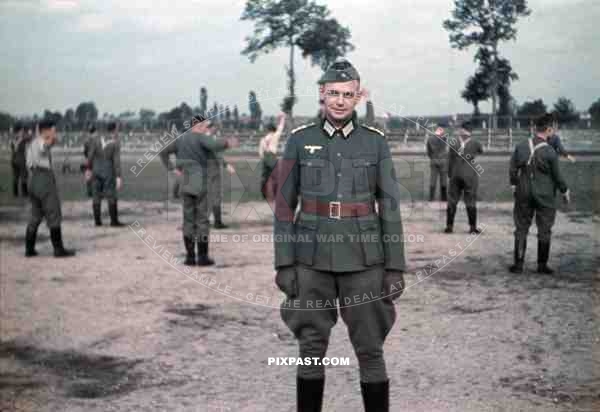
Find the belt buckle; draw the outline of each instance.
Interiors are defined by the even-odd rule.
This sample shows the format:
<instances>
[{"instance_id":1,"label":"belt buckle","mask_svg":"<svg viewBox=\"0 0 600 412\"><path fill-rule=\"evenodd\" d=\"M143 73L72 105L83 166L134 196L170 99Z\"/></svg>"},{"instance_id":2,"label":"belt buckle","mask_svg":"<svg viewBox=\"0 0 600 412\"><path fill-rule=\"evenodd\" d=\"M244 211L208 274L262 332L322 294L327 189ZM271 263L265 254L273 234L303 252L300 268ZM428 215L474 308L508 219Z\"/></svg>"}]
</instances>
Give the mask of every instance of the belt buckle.
<instances>
[{"instance_id":1,"label":"belt buckle","mask_svg":"<svg viewBox=\"0 0 600 412\"><path fill-rule=\"evenodd\" d=\"M337 201L332 201L334 202L329 202L329 218L334 219L341 219L341 202Z\"/></svg>"}]
</instances>

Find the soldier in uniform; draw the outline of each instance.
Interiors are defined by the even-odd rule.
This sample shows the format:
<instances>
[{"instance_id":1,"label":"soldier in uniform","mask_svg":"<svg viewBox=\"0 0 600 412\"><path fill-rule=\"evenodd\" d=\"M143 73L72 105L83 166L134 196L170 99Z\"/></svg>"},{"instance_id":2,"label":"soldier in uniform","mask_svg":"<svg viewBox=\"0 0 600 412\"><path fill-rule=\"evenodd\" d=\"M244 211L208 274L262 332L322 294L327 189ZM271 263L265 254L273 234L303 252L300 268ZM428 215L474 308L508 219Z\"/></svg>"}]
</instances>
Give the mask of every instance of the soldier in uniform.
<instances>
[{"instance_id":1,"label":"soldier in uniform","mask_svg":"<svg viewBox=\"0 0 600 412\"><path fill-rule=\"evenodd\" d=\"M465 202L470 229L470 233L479 235L480 231L477 227L477 214L476 203L479 177L477 171L473 165L476 156L483 153L483 147L479 141L471 137L473 127L471 123L467 121L462 123L458 131L458 138L451 138L449 144L448 167L448 175L450 182L450 187L447 208L447 225L444 233L452 233L457 206L462 194Z\"/></svg>"},{"instance_id":2,"label":"soldier in uniform","mask_svg":"<svg viewBox=\"0 0 600 412\"><path fill-rule=\"evenodd\" d=\"M298 340L300 357L323 358L326 353L331 330L338 318L338 311L346 325L359 365L362 397L366 412L384 412L389 410L389 383L383 356L383 343L395 320L394 300L401 294L404 287L403 273L405 269L403 235L399 204L399 191L389 148L382 131L359 123L354 109L360 100L360 78L356 69L346 60L338 60L323 75L320 92L324 99L324 115L320 122L306 125L292 131L287 141L284 155L278 162L280 189L276 196L274 235L276 283L287 296L281 307L281 317ZM314 364L299 365L297 372L297 397L298 411L321 411L325 374L324 365ZM321 302L329 302L329 309L316 309ZM295 212L299 203L300 209L296 217Z\"/></svg>"},{"instance_id":3,"label":"soldier in uniform","mask_svg":"<svg viewBox=\"0 0 600 412\"><path fill-rule=\"evenodd\" d=\"M89 157L90 149L96 137L95 133L96 131L95 126L91 126L88 131L88 136L84 142L83 149L83 153L85 161L81 166L84 173L89 167ZM86 193L89 198L93 197L93 180L89 174L85 175L86 189Z\"/></svg>"},{"instance_id":4,"label":"soldier in uniform","mask_svg":"<svg viewBox=\"0 0 600 412\"><path fill-rule=\"evenodd\" d=\"M120 144L116 122L112 122L107 125L107 130L110 135L109 140L102 136L96 138L91 141L88 154L88 169L86 173L86 179L93 179L93 213L96 226L102 226L101 213L101 203L103 198L107 198L110 219L111 221L110 226L115 227L120 227L124 226L118 218L117 191L121 189L122 185L120 161Z\"/></svg>"},{"instance_id":5,"label":"soldier in uniform","mask_svg":"<svg viewBox=\"0 0 600 412\"><path fill-rule=\"evenodd\" d=\"M38 227L44 217L49 230L55 257L67 257L74 256L75 252L64 248L61 227L61 208L56 181L52 168L51 148L57 140L56 131L54 122L50 120L42 120L39 124L39 134L32 140L27 149L26 162L30 175L29 193L32 206L30 219L26 231L26 244L25 257L33 257L38 255L35 248Z\"/></svg>"},{"instance_id":6,"label":"soldier in uniform","mask_svg":"<svg viewBox=\"0 0 600 412\"><path fill-rule=\"evenodd\" d=\"M209 135L213 126L211 121L197 115L192 118L191 123L192 127L167 146L160 154L162 162L168 170L173 170L182 177L181 188L183 200L183 236L186 253L184 264L190 266L194 265L205 266L213 265L214 261L208 256L208 248L209 224L208 217L209 213L208 172L208 163L214 152L220 152L239 145L237 138L229 138L223 141L217 141ZM175 166L169 163L169 154L175 154L176 158ZM196 258L196 242L197 246L197 261Z\"/></svg>"},{"instance_id":7,"label":"soldier in uniform","mask_svg":"<svg viewBox=\"0 0 600 412\"><path fill-rule=\"evenodd\" d=\"M280 113L277 128L274 124L270 124L267 128L268 134L259 141L259 156L262 162L262 170L261 189L264 197L271 205L274 200L275 194L277 190L277 182L276 180L277 174L273 173L278 159L277 154L279 142L285 126L285 114Z\"/></svg>"},{"instance_id":8,"label":"soldier in uniform","mask_svg":"<svg viewBox=\"0 0 600 412\"><path fill-rule=\"evenodd\" d=\"M568 203L569 191L560 171L558 156L555 150L548 144L547 140L553 133L553 116L548 114L537 119L535 123L536 131L535 136L517 145L511 158L509 173L510 183L513 189L515 199L513 212L515 225L514 240L514 265L509 268L512 273L522 273L528 232L535 214L538 234L537 272L545 274L554 273L547 265L550 250L551 238L551 230L555 220L556 210L556 190L560 191Z\"/></svg>"},{"instance_id":9,"label":"soldier in uniform","mask_svg":"<svg viewBox=\"0 0 600 412\"><path fill-rule=\"evenodd\" d=\"M229 227L223 223L222 216L222 207L223 181L222 177L223 169L225 167L230 175L235 174L235 168L224 159L222 151L218 151L214 152L209 152L208 169L209 201L214 220L214 229L225 229ZM216 139L210 128L207 131L209 137Z\"/></svg>"},{"instance_id":10,"label":"soldier in uniform","mask_svg":"<svg viewBox=\"0 0 600 412\"><path fill-rule=\"evenodd\" d=\"M558 153L559 157L563 157L574 163L576 159L566 150L558 134L554 133L553 135L549 137L547 143Z\"/></svg>"},{"instance_id":11,"label":"soldier in uniform","mask_svg":"<svg viewBox=\"0 0 600 412\"><path fill-rule=\"evenodd\" d=\"M26 146L31 141L30 137L26 136L24 132L24 126L20 123L16 123L13 130L15 134L14 138L11 142L11 162L13 174L13 195L18 198L19 194L19 187L21 190L21 195L24 197L28 197L26 157Z\"/></svg>"},{"instance_id":12,"label":"soldier in uniform","mask_svg":"<svg viewBox=\"0 0 600 412\"><path fill-rule=\"evenodd\" d=\"M436 130L434 135L429 135L427 139L426 146L427 154L430 160L430 195L429 200L434 201L438 178L440 182L441 201L447 201L447 185L448 163L447 138L445 134L444 128L440 126Z\"/></svg>"}]
</instances>

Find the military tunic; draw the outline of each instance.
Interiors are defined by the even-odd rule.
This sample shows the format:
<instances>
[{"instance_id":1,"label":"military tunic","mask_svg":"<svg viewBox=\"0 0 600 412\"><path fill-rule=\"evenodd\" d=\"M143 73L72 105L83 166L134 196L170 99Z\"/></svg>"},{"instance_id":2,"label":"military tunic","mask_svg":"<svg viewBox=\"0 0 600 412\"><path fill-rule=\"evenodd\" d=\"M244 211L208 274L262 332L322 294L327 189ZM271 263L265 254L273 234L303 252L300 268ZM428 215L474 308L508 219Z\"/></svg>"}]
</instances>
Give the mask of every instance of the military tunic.
<instances>
[{"instance_id":1,"label":"military tunic","mask_svg":"<svg viewBox=\"0 0 600 412\"><path fill-rule=\"evenodd\" d=\"M13 174L13 193L15 197L19 195L19 188L20 186L22 196L28 196L28 189L27 184L28 176L26 164L26 152L29 139L21 137L11 141L11 163Z\"/></svg>"},{"instance_id":2,"label":"military tunic","mask_svg":"<svg viewBox=\"0 0 600 412\"><path fill-rule=\"evenodd\" d=\"M51 148L40 136L31 141L27 149L26 162L27 167L30 173L29 180L29 194L32 206L31 215L29 224L32 229L36 230L44 217L49 229L55 229L60 227L62 219L61 208L55 176L52 169Z\"/></svg>"},{"instance_id":3,"label":"military tunic","mask_svg":"<svg viewBox=\"0 0 600 412\"><path fill-rule=\"evenodd\" d=\"M209 165L210 159L215 157L213 153L224 151L227 147L226 142L218 141L207 135L194 133L192 130L188 130L165 148L160 154L163 164L170 170L174 168L180 169L183 174L181 181L181 191L183 195L183 230L184 236L198 239L209 236L209 222L208 220L210 201L208 197L209 183ZM175 154L176 160L174 167L169 164L169 154Z\"/></svg>"},{"instance_id":4,"label":"military tunic","mask_svg":"<svg viewBox=\"0 0 600 412\"><path fill-rule=\"evenodd\" d=\"M551 230L554 223L556 212L556 192L566 193L567 185L560 171L558 155L553 148L542 139L536 136L531 141L534 148L533 154L528 140L517 145L511 158L509 173L510 182L515 188L515 198L513 214L515 225L515 236L527 236L532 220L535 214L539 240L549 242L551 238Z\"/></svg>"},{"instance_id":5,"label":"military tunic","mask_svg":"<svg viewBox=\"0 0 600 412\"><path fill-rule=\"evenodd\" d=\"M370 127L358 124L355 116L342 129L336 129L327 120L299 128L290 134L278 170L281 187L276 196L276 218L274 223L275 265L279 277L285 267L295 267L297 276L297 296L290 298L282 304L282 318L298 339L300 346L300 356L324 356L328 344L329 334L337 319L336 306L326 310L312 310L314 302L339 302L341 315L348 328L349 334L359 361L362 382L380 382L387 379L383 359L383 343L396 318L393 303L387 298L381 299L384 270L405 271L403 236L399 205L399 193L390 152L382 132ZM341 217L334 211L345 203L376 203L379 208L363 216ZM298 375L307 379L321 378L324 374L322 366L300 366ZM333 208L329 216L305 212L305 204L327 203ZM363 303L366 295L371 301L365 304L356 304L357 296ZM297 304L300 310L289 310L291 301ZM301 204L300 212L295 216L296 206ZM278 284L286 283L286 279L278 279Z\"/></svg>"},{"instance_id":6,"label":"military tunic","mask_svg":"<svg viewBox=\"0 0 600 412\"><path fill-rule=\"evenodd\" d=\"M93 178L93 203L99 205L102 198L106 198L109 203L115 201L117 196L116 191L116 178L121 178L120 155L120 145L118 141L111 139L106 141L103 136L93 139L89 145L88 154L88 158L89 168L91 169Z\"/></svg>"}]
</instances>

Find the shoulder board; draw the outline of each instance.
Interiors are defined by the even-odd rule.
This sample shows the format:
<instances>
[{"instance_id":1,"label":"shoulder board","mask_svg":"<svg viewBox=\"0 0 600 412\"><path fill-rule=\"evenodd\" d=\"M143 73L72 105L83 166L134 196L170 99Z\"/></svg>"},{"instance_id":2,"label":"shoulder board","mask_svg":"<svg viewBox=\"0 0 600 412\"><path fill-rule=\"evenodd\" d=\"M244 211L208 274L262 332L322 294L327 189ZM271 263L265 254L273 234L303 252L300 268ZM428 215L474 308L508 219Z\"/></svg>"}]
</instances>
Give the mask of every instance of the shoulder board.
<instances>
[{"instance_id":1,"label":"shoulder board","mask_svg":"<svg viewBox=\"0 0 600 412\"><path fill-rule=\"evenodd\" d=\"M294 129L289 133L292 134L293 134L299 131L304 129L315 125L315 123L310 123L298 127Z\"/></svg>"},{"instance_id":2,"label":"shoulder board","mask_svg":"<svg viewBox=\"0 0 600 412\"><path fill-rule=\"evenodd\" d=\"M377 133L381 135L381 136L385 136L384 132L376 128L365 124L361 124L361 126L367 129Z\"/></svg>"}]
</instances>

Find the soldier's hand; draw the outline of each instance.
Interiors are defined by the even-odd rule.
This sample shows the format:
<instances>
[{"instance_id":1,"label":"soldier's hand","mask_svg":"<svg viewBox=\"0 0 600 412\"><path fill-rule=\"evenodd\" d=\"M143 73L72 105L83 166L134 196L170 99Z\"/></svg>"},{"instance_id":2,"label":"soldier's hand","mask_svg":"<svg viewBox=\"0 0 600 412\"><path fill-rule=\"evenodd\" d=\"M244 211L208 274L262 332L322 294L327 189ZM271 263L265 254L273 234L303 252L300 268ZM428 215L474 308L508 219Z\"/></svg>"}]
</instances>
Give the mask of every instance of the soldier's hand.
<instances>
[{"instance_id":1,"label":"soldier's hand","mask_svg":"<svg viewBox=\"0 0 600 412\"><path fill-rule=\"evenodd\" d=\"M397 299L401 296L403 292L405 287L404 277L402 271L390 270L385 270L383 277L383 297L391 299L393 301Z\"/></svg>"},{"instance_id":2,"label":"soldier's hand","mask_svg":"<svg viewBox=\"0 0 600 412\"><path fill-rule=\"evenodd\" d=\"M182 170L177 168L173 170L175 171L174 172L177 177L181 177L183 174Z\"/></svg>"},{"instance_id":3,"label":"soldier's hand","mask_svg":"<svg viewBox=\"0 0 600 412\"><path fill-rule=\"evenodd\" d=\"M566 192L562 194L563 198L565 202L565 203L569 204L571 199L570 198L570 190L567 190Z\"/></svg>"},{"instance_id":4,"label":"soldier's hand","mask_svg":"<svg viewBox=\"0 0 600 412\"><path fill-rule=\"evenodd\" d=\"M227 170L230 175L234 175L236 171L234 167L230 164L227 164L226 169L227 167Z\"/></svg>"},{"instance_id":5,"label":"soldier's hand","mask_svg":"<svg viewBox=\"0 0 600 412\"><path fill-rule=\"evenodd\" d=\"M87 169L85 172L85 179L86 181L90 181L92 177L92 173L91 170Z\"/></svg>"},{"instance_id":6,"label":"soldier's hand","mask_svg":"<svg viewBox=\"0 0 600 412\"><path fill-rule=\"evenodd\" d=\"M122 186L122 179L119 177L117 177L116 180L116 188L117 190L121 190Z\"/></svg>"},{"instance_id":7,"label":"soldier's hand","mask_svg":"<svg viewBox=\"0 0 600 412\"><path fill-rule=\"evenodd\" d=\"M298 296L297 274L295 266L288 266L286 267L280 268L277 272L275 279L275 282L280 290L285 293L288 298L292 299Z\"/></svg>"},{"instance_id":8,"label":"soldier's hand","mask_svg":"<svg viewBox=\"0 0 600 412\"><path fill-rule=\"evenodd\" d=\"M516 187L515 185L511 185L512 193L514 194L516 191Z\"/></svg>"},{"instance_id":9,"label":"soldier's hand","mask_svg":"<svg viewBox=\"0 0 600 412\"><path fill-rule=\"evenodd\" d=\"M576 161L575 157L571 155L567 155L567 159L571 162L574 163Z\"/></svg>"}]
</instances>

